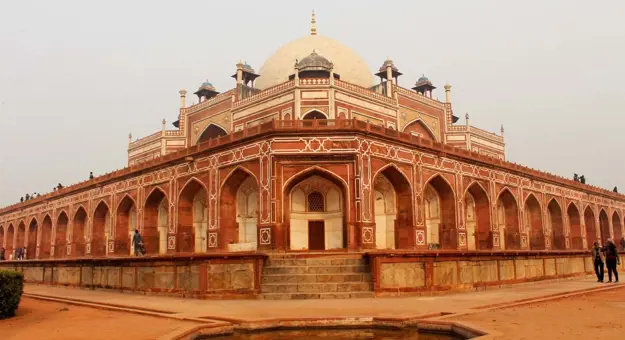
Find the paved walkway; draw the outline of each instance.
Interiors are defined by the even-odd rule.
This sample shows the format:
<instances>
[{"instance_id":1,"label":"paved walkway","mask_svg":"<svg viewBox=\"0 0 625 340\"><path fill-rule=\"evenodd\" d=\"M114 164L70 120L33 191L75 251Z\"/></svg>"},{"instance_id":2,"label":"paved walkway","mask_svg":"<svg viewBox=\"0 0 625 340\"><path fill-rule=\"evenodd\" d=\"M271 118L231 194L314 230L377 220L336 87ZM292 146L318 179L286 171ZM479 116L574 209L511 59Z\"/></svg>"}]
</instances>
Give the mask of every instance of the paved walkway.
<instances>
[{"instance_id":1,"label":"paved walkway","mask_svg":"<svg viewBox=\"0 0 625 340\"><path fill-rule=\"evenodd\" d=\"M92 303L113 305L135 309L146 309L165 312L177 317L251 321L258 321L275 319L353 317L409 317L419 315L438 313L461 313L481 306L512 303L516 301L603 287L607 287L607 284L599 284L590 278L564 281L528 284L484 291L431 296L375 298L363 299L329 300L199 300L150 295L143 295L102 290L92 290L40 285L26 285L25 293L57 298L78 300Z\"/></svg>"}]
</instances>

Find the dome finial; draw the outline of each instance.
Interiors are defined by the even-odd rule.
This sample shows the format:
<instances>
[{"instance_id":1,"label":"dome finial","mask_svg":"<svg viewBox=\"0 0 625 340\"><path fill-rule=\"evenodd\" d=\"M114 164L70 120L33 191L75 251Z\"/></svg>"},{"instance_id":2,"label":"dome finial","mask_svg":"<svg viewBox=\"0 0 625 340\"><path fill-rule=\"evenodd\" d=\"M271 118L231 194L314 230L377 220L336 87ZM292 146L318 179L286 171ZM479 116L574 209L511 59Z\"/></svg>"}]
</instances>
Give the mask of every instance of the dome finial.
<instances>
[{"instance_id":1,"label":"dome finial","mask_svg":"<svg viewBox=\"0 0 625 340\"><path fill-rule=\"evenodd\" d=\"M315 14L314 10L312 11L311 28L311 35L317 35L316 21Z\"/></svg>"}]
</instances>

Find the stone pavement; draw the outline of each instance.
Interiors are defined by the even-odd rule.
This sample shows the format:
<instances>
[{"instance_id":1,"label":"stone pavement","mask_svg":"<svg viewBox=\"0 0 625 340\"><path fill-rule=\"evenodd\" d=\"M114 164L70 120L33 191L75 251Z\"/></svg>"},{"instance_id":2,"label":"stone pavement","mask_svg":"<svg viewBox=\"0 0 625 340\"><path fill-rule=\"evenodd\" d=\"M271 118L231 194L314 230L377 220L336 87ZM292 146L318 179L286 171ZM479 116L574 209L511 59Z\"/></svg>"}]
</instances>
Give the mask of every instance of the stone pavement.
<instances>
[{"instance_id":1,"label":"stone pavement","mask_svg":"<svg viewBox=\"0 0 625 340\"><path fill-rule=\"evenodd\" d=\"M162 296L112 292L104 290L93 290L29 284L25 286L25 294L108 305L137 310L149 310L166 314L178 318L197 318L230 321L245 321L252 322L277 319L351 317L387 317L400 318L439 313L461 313L476 308L490 305L507 304L522 300L533 299L595 288L608 287L609 284L600 284L591 279L577 279L551 282L539 282L483 291L430 296L319 300L208 300L188 299Z\"/></svg>"}]
</instances>

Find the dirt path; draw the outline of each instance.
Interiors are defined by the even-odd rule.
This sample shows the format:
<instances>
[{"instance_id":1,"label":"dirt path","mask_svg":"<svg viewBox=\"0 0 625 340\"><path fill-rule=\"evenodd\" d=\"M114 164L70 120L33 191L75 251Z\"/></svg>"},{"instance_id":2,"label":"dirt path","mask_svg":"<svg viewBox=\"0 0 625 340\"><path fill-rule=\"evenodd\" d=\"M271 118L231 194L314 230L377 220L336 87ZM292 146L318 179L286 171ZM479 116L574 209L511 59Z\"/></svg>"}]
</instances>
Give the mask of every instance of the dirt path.
<instances>
[{"instance_id":1,"label":"dirt path","mask_svg":"<svg viewBox=\"0 0 625 340\"><path fill-rule=\"evenodd\" d=\"M502 333L502 337L497 335L496 339L506 340L537 339L582 339L586 340L597 339L625 339L625 288L608 291L588 294L562 300L558 300L520 307L473 314L450 319L457 321L466 321Z\"/></svg>"},{"instance_id":2,"label":"dirt path","mask_svg":"<svg viewBox=\"0 0 625 340\"><path fill-rule=\"evenodd\" d=\"M29 339L46 340L50 339L79 340L88 339L92 340L119 339L155 339L176 330L188 327L195 323L178 321L164 318L159 318L128 313L124 313L37 300L24 297L21 301L16 317L5 320L0 320L0 340L24 340Z\"/></svg>"}]
</instances>

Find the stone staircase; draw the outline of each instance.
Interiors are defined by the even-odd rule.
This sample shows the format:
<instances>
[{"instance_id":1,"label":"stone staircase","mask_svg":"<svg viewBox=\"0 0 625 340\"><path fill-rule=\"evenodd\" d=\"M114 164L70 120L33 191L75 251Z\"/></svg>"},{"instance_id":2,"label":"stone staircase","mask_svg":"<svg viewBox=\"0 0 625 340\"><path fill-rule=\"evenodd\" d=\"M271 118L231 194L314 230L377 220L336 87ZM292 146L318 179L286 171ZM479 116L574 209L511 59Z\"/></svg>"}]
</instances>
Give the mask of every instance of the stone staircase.
<instances>
[{"instance_id":1,"label":"stone staircase","mask_svg":"<svg viewBox=\"0 0 625 340\"><path fill-rule=\"evenodd\" d=\"M368 263L363 259L362 255L325 255L306 254L304 258L301 254L296 255L282 254L280 255L270 255L264 264L261 287L261 299L283 300L294 299L323 299L360 298L373 297L372 280Z\"/></svg>"}]
</instances>

